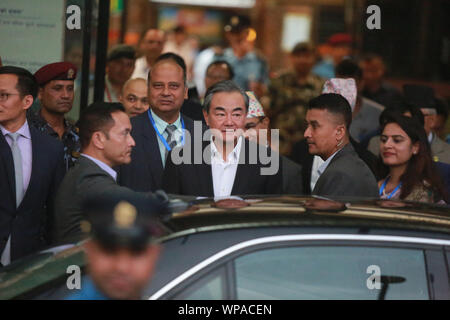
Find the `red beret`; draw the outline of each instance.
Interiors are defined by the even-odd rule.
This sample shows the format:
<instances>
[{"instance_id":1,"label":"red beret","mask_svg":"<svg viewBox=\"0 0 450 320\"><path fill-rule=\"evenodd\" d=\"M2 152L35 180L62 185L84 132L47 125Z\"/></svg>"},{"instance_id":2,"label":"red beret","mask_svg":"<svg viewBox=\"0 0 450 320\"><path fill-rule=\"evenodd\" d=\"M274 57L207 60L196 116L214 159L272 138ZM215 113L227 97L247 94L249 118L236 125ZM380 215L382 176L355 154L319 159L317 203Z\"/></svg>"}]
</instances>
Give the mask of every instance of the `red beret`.
<instances>
[{"instance_id":1,"label":"red beret","mask_svg":"<svg viewBox=\"0 0 450 320\"><path fill-rule=\"evenodd\" d=\"M52 80L75 80L77 71L77 69L75 65L69 62L58 62L54 63L48 64L40 68L34 75L37 81L39 86L42 86Z\"/></svg>"},{"instance_id":2,"label":"red beret","mask_svg":"<svg viewBox=\"0 0 450 320\"><path fill-rule=\"evenodd\" d=\"M353 41L351 35L344 33L336 33L338 34L333 34L328 40L328 44L333 46L340 45L344 45L346 44L351 45Z\"/></svg>"}]
</instances>

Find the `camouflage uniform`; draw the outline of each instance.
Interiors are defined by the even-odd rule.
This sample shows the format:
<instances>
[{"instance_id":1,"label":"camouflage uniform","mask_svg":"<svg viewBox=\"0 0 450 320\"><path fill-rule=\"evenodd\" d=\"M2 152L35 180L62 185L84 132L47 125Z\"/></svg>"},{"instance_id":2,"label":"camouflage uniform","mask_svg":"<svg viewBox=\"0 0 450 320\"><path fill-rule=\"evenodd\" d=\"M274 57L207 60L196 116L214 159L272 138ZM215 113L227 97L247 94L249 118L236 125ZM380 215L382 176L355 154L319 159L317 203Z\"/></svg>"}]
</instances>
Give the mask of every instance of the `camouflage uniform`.
<instances>
[{"instance_id":1,"label":"camouflage uniform","mask_svg":"<svg viewBox=\"0 0 450 320\"><path fill-rule=\"evenodd\" d=\"M302 139L305 128L305 120L307 107L310 100L315 97L321 94L325 80L315 75L311 74L307 77L306 82L302 85L299 84L294 72L288 72L273 80L269 87L270 105L270 115L273 129L280 129L280 153L286 155L290 154L293 144Z\"/></svg>"},{"instance_id":2,"label":"camouflage uniform","mask_svg":"<svg viewBox=\"0 0 450 320\"><path fill-rule=\"evenodd\" d=\"M65 131L61 139L64 146L64 159L66 171L73 167L80 155L80 147L81 149L80 141L78 133L78 128L66 119L64 120ZM54 131L50 125L44 120L40 114L40 110L36 112L30 112L27 114L28 122L40 131L58 139L59 139L58 133Z\"/></svg>"}]
</instances>

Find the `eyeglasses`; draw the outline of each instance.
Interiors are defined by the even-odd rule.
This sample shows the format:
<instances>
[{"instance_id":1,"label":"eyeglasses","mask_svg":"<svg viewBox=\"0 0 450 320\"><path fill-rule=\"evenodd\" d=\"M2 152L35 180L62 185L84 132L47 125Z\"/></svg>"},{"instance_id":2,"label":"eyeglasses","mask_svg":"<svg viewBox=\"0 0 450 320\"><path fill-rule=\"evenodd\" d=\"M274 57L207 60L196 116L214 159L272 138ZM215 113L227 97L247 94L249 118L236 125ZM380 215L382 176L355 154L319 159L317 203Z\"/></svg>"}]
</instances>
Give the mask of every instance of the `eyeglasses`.
<instances>
[{"instance_id":1,"label":"eyeglasses","mask_svg":"<svg viewBox=\"0 0 450 320\"><path fill-rule=\"evenodd\" d=\"M0 102L4 102L8 100L8 98L12 95L21 95L18 93L9 93L1 92L0 95Z\"/></svg>"}]
</instances>

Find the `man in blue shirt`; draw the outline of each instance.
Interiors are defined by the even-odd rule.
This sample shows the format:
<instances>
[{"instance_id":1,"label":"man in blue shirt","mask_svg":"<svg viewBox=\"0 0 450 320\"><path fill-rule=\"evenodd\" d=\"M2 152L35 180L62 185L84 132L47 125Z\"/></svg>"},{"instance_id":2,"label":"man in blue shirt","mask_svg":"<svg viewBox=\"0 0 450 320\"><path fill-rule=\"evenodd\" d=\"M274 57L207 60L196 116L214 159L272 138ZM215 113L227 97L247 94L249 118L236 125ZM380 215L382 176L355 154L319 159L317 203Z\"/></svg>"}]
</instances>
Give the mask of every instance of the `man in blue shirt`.
<instances>
[{"instance_id":1,"label":"man in blue shirt","mask_svg":"<svg viewBox=\"0 0 450 320\"><path fill-rule=\"evenodd\" d=\"M234 73L233 79L244 91L253 91L258 98L264 94L269 82L269 69L266 61L261 53L254 49L254 42L256 39L256 32L250 26L250 20L244 16L232 16L225 28L225 35L231 47L224 50L223 55L216 56L215 60L225 60L233 67Z\"/></svg>"}]
</instances>

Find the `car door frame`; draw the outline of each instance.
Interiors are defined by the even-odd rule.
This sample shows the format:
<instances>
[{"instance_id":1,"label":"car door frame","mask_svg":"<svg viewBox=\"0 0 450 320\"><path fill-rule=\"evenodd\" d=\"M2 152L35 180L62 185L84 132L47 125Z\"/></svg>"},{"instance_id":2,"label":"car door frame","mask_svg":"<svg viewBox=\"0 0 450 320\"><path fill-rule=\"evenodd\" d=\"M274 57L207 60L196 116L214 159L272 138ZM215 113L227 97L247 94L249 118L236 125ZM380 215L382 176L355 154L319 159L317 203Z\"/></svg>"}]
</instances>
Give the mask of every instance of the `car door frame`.
<instances>
[{"instance_id":1,"label":"car door frame","mask_svg":"<svg viewBox=\"0 0 450 320\"><path fill-rule=\"evenodd\" d=\"M235 250L214 260L210 264L205 263L207 259L190 269L198 269L198 270L187 277L161 294L165 287L170 286L176 279L156 292L148 299L169 299L185 290L194 283L220 268L224 268L226 299L237 300L236 279L234 264L235 259L246 254L265 249L281 247L304 246L365 246L391 248L405 248L423 250L429 298L431 300L450 299L450 283L449 270L445 247L450 247L450 240L415 237L384 235L333 234L290 234L261 237L245 241L220 251L225 252L233 247L244 245L239 249ZM270 238L275 241L261 241L261 240ZM445 279L446 281L435 281L435 279ZM183 274L189 274L189 270ZM213 256L220 255L220 252ZM198 268L202 264L206 265Z\"/></svg>"}]
</instances>

